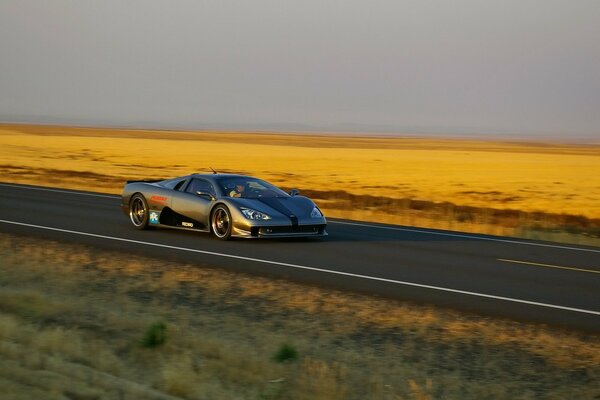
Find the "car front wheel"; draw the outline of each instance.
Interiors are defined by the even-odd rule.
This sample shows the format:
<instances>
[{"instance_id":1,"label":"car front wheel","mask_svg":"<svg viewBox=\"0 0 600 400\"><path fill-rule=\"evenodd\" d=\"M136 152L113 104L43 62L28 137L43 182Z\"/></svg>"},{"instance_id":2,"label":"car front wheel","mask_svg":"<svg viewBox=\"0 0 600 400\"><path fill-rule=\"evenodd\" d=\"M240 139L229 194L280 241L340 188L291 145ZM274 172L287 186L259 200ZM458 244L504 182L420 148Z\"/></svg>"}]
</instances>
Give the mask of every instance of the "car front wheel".
<instances>
[{"instance_id":1,"label":"car front wheel","mask_svg":"<svg viewBox=\"0 0 600 400\"><path fill-rule=\"evenodd\" d=\"M213 235L217 238L221 240L227 240L231 237L233 220L232 220L231 214L226 206L222 205L217 205L213 211L211 219L211 228Z\"/></svg>"}]
</instances>

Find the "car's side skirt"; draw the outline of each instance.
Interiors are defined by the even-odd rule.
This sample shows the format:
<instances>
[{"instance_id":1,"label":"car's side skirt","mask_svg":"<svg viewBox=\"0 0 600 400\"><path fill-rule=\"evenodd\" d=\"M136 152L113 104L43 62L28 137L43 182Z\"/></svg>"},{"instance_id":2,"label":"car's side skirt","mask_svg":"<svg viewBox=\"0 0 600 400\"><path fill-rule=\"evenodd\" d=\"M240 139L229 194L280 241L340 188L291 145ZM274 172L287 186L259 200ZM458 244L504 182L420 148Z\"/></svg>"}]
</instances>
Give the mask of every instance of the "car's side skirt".
<instances>
[{"instance_id":1,"label":"car's side skirt","mask_svg":"<svg viewBox=\"0 0 600 400\"><path fill-rule=\"evenodd\" d=\"M208 233L211 231L208 229L192 228L180 226L176 226L163 224L153 224L152 227L161 228L180 230L198 232Z\"/></svg>"}]
</instances>

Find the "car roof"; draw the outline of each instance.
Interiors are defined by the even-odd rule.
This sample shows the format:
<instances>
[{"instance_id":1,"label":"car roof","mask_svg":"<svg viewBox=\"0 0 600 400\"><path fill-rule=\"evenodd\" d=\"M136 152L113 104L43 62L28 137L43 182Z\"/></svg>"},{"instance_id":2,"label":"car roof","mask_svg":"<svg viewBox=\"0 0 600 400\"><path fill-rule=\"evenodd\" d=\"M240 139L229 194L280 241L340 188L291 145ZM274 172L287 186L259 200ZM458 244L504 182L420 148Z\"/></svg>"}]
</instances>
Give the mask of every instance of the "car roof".
<instances>
[{"instance_id":1,"label":"car roof","mask_svg":"<svg viewBox=\"0 0 600 400\"><path fill-rule=\"evenodd\" d=\"M196 173L194 174L189 175L189 177L204 178L208 178L212 179L224 177L228 178L245 177L249 177L245 175L236 174L218 173Z\"/></svg>"}]
</instances>

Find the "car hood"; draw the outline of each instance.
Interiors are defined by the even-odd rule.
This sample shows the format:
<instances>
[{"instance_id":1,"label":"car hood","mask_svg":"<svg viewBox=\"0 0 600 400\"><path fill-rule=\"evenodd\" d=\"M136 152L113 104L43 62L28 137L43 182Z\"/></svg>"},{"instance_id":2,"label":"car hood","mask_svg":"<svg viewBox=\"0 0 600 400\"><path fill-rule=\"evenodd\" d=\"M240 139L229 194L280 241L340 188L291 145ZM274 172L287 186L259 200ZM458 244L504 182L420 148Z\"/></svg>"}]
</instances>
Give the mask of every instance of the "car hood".
<instances>
[{"instance_id":1,"label":"car hood","mask_svg":"<svg viewBox=\"0 0 600 400\"><path fill-rule=\"evenodd\" d=\"M292 197L255 198L232 198L231 201L239 207L247 207L273 216L279 214L287 217L294 216L298 218L303 218L310 217L310 214L315 206L311 199L301 196L294 196Z\"/></svg>"}]
</instances>

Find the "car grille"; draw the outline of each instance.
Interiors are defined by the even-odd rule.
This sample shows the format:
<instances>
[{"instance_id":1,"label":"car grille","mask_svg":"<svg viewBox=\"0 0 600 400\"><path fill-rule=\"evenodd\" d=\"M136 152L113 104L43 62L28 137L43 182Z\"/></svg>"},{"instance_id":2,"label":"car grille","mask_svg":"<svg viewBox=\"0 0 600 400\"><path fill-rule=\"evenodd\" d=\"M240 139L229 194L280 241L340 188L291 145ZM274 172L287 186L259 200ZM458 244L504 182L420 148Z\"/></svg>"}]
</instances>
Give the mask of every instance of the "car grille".
<instances>
[{"instance_id":1,"label":"car grille","mask_svg":"<svg viewBox=\"0 0 600 400\"><path fill-rule=\"evenodd\" d=\"M300 225L298 226L278 226L268 227L252 228L252 235L255 236L283 235L290 235L315 234L313 235L323 234L326 225Z\"/></svg>"}]
</instances>

